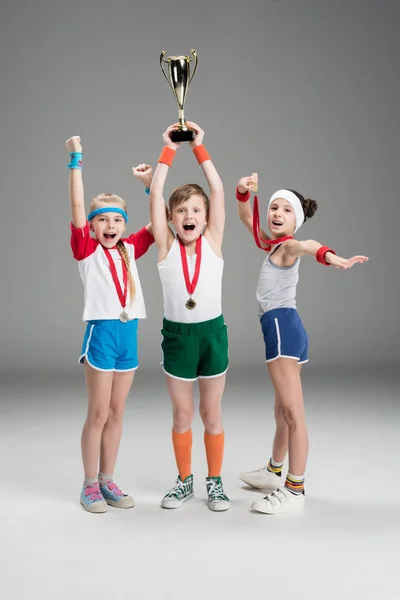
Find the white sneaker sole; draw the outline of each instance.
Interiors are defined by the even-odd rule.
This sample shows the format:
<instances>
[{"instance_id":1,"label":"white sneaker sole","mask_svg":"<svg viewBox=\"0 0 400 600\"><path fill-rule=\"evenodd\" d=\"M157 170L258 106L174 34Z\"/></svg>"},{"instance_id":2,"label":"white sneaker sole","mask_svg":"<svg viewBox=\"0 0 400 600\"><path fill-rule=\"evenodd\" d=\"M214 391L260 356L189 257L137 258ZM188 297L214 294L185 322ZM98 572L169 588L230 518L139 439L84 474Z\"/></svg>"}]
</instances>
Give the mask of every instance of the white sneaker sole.
<instances>
[{"instance_id":1,"label":"white sneaker sole","mask_svg":"<svg viewBox=\"0 0 400 600\"><path fill-rule=\"evenodd\" d=\"M230 502L208 502L208 507L211 511L215 512L219 512L226 511L230 509Z\"/></svg>"},{"instance_id":2,"label":"white sneaker sole","mask_svg":"<svg viewBox=\"0 0 400 600\"><path fill-rule=\"evenodd\" d=\"M184 498L183 500L171 499L167 499L163 498L161 502L161 507L167 509L175 509L180 507L186 502L194 498L194 493L192 493Z\"/></svg>"},{"instance_id":3,"label":"white sneaker sole","mask_svg":"<svg viewBox=\"0 0 400 600\"><path fill-rule=\"evenodd\" d=\"M131 508L135 506L135 503L133 499L129 497L129 500L128 498L124 498L119 501L115 501L107 499L105 499L106 503L111 506L117 508L123 509L127 509Z\"/></svg>"},{"instance_id":4,"label":"white sneaker sole","mask_svg":"<svg viewBox=\"0 0 400 600\"><path fill-rule=\"evenodd\" d=\"M107 504L104 505L103 502L95 502L94 504L90 505L85 505L81 500L80 503L86 511L95 514L99 513L98 514L107 512Z\"/></svg>"}]
</instances>

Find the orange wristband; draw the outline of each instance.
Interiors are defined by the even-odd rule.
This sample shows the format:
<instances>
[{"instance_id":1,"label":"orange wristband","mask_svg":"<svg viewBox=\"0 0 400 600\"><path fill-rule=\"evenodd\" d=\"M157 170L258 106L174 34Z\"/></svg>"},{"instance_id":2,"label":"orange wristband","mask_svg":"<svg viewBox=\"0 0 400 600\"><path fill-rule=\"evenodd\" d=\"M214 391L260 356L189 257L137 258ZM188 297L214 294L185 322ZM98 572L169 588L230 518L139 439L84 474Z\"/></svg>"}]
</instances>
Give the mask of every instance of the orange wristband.
<instances>
[{"instance_id":1,"label":"orange wristband","mask_svg":"<svg viewBox=\"0 0 400 600\"><path fill-rule=\"evenodd\" d=\"M171 168L176 152L175 150L167 146L164 146L162 151L158 160L158 162L166 164Z\"/></svg>"},{"instance_id":2,"label":"orange wristband","mask_svg":"<svg viewBox=\"0 0 400 600\"><path fill-rule=\"evenodd\" d=\"M198 146L196 146L193 150L193 152L200 166L204 161L210 160L210 157L204 145L202 144Z\"/></svg>"}]
</instances>

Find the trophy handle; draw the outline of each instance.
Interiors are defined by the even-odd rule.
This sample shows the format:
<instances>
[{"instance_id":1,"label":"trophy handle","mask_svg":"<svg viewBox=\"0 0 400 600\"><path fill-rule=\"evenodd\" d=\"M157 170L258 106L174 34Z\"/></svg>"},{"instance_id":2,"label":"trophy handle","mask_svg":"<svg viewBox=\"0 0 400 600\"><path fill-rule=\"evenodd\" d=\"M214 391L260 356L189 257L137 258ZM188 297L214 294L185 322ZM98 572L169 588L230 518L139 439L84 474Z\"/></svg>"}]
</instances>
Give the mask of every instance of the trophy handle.
<instances>
[{"instance_id":1,"label":"trophy handle","mask_svg":"<svg viewBox=\"0 0 400 600\"><path fill-rule=\"evenodd\" d=\"M192 56L193 54L192 58L189 59L189 63L195 60L195 63L194 68L189 81L189 86L190 86L196 72L198 63L198 58L197 53L196 51L192 49L191 52Z\"/></svg>"},{"instance_id":2,"label":"trophy handle","mask_svg":"<svg viewBox=\"0 0 400 600\"><path fill-rule=\"evenodd\" d=\"M171 88L172 92L174 92L174 88L173 88L171 83L164 70L163 66L163 62L165 62L167 65L169 61L163 59L166 53L166 51L162 51L160 55L160 67L163 74Z\"/></svg>"}]
</instances>

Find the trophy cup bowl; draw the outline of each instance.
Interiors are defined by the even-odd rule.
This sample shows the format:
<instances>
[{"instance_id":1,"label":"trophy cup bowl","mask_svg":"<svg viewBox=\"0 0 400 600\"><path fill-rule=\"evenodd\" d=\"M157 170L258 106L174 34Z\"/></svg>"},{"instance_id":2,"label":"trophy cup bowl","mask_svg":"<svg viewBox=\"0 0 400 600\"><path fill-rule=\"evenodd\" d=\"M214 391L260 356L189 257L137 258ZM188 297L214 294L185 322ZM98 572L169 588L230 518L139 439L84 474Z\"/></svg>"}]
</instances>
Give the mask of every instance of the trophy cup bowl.
<instances>
[{"instance_id":1,"label":"trophy cup bowl","mask_svg":"<svg viewBox=\"0 0 400 600\"><path fill-rule=\"evenodd\" d=\"M184 115L184 105L187 93L195 74L197 68L198 60L196 51L192 49L191 56L171 56L165 59L165 51L161 52L160 57L160 68L172 90L178 105L178 129L170 134L171 140L177 142L192 141L194 137L193 131L187 127ZM168 64L168 76L166 73L162 63ZM191 62L194 61L193 71L191 73Z\"/></svg>"}]
</instances>

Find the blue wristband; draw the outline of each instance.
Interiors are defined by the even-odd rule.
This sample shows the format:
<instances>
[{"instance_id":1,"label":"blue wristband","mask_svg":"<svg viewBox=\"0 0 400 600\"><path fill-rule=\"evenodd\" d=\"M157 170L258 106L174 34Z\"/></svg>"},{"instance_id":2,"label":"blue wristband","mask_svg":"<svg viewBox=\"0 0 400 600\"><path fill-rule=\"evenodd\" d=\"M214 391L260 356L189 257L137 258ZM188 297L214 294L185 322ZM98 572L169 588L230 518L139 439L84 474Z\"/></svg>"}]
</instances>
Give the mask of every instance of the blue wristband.
<instances>
[{"instance_id":1,"label":"blue wristband","mask_svg":"<svg viewBox=\"0 0 400 600\"><path fill-rule=\"evenodd\" d=\"M150 188L148 187L146 188L145 189L145 193L148 195L150 195Z\"/></svg>"},{"instance_id":2,"label":"blue wristband","mask_svg":"<svg viewBox=\"0 0 400 600\"><path fill-rule=\"evenodd\" d=\"M83 162L82 160L83 156L82 152L71 152L70 155L70 163L68 164L68 168L71 169L78 169L82 170L83 166Z\"/></svg>"}]
</instances>

